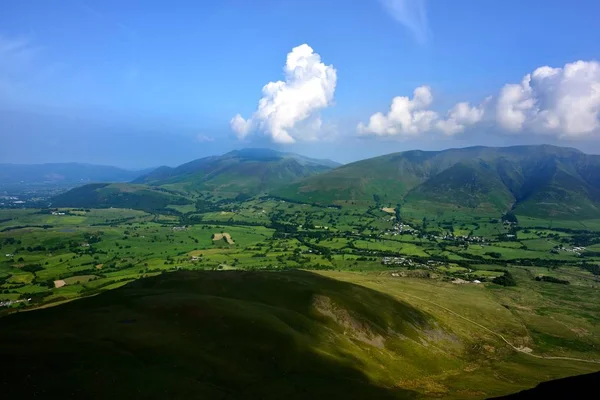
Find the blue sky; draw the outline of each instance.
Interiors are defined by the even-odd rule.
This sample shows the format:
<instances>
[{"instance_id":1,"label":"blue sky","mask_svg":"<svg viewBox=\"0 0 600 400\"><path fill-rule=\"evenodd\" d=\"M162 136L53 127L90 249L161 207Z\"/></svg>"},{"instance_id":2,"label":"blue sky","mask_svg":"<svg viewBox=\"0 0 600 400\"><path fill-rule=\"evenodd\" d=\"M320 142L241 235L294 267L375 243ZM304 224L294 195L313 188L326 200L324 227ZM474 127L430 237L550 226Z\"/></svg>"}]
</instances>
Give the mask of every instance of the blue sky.
<instances>
[{"instance_id":1,"label":"blue sky","mask_svg":"<svg viewBox=\"0 0 600 400\"><path fill-rule=\"evenodd\" d=\"M598 1L355 0L263 0L179 1L5 0L0 5L0 162L26 163L72 161L143 167L178 163L236 148L265 146L346 162L380 154L417 148L436 149L474 145L498 145L548 143L577 147L589 152L600 152L598 118L600 89ZM278 87L268 94L261 90L269 81Z\"/></svg>"}]
</instances>

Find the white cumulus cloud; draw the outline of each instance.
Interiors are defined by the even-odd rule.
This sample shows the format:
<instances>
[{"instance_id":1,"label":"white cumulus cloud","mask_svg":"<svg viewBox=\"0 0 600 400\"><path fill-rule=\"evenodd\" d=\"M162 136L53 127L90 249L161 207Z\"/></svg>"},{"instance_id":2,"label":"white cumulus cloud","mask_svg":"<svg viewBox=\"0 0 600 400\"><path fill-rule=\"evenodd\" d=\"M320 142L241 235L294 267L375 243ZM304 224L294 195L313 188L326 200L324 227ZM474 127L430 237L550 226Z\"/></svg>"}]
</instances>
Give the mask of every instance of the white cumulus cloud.
<instances>
[{"instance_id":1,"label":"white cumulus cloud","mask_svg":"<svg viewBox=\"0 0 600 400\"><path fill-rule=\"evenodd\" d=\"M600 132L600 63L593 61L579 61L567 64L562 68L553 68L546 66L538 68L532 73L525 76L520 84L506 84L500 92L496 106L496 119L499 125L509 131L516 132L526 132L550 134L561 137L579 137Z\"/></svg>"},{"instance_id":2,"label":"white cumulus cloud","mask_svg":"<svg viewBox=\"0 0 600 400\"><path fill-rule=\"evenodd\" d=\"M428 109L434 100L431 90L428 86L420 86L414 90L412 99L402 96L395 97L387 114L379 112L372 115L369 120L368 124L358 123L357 132L362 135L391 136L403 136L407 137L416 136L436 129L447 135L453 135L464 131L467 126L475 124L483 118L485 103L477 107L473 107L465 102L458 103L448 111L446 118L441 118L437 112Z\"/></svg>"},{"instance_id":3,"label":"white cumulus cloud","mask_svg":"<svg viewBox=\"0 0 600 400\"><path fill-rule=\"evenodd\" d=\"M449 136L463 132L467 127L481 121L484 115L484 109L487 99L479 106L472 106L467 102L462 102L458 103L451 109L447 112L447 118L437 121L436 126L440 131Z\"/></svg>"},{"instance_id":4,"label":"white cumulus cloud","mask_svg":"<svg viewBox=\"0 0 600 400\"><path fill-rule=\"evenodd\" d=\"M429 130L438 116L436 112L426 109L433 101L431 90L428 86L420 86L414 90L412 99L404 96L398 96L393 99L389 112L385 115L379 111L371 116L367 125L360 123L357 128L359 134L371 134L379 136L392 136L396 135L411 136L415 136Z\"/></svg>"},{"instance_id":5,"label":"white cumulus cloud","mask_svg":"<svg viewBox=\"0 0 600 400\"><path fill-rule=\"evenodd\" d=\"M231 127L241 140L253 132L260 131L270 136L275 143L293 143L297 140L314 140L315 133L314 128L321 126L319 111L331 105L333 101L337 78L336 71L332 65L324 65L319 54L315 53L310 46L304 44L294 48L287 56L287 60L284 69L285 81L269 82L262 89L263 96L259 101L257 109L250 118L244 119L239 113L230 122Z\"/></svg>"}]
</instances>

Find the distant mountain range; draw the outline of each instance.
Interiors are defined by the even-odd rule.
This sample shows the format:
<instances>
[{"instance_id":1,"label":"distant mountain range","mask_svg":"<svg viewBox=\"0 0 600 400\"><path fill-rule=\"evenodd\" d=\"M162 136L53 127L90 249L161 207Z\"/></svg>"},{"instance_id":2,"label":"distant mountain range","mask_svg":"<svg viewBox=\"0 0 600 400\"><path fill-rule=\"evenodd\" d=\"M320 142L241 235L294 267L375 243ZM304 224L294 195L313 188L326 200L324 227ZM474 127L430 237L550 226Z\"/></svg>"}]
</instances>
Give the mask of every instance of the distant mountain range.
<instances>
[{"instance_id":1,"label":"distant mountain range","mask_svg":"<svg viewBox=\"0 0 600 400\"><path fill-rule=\"evenodd\" d=\"M293 154L266 149L246 149L233 151L224 155L202 158L174 168L161 167L134 180L134 185L108 185L77 188L78 197L93 199L95 195L83 195L85 191L103 192L109 196L102 196L101 206L110 206L115 198L130 198L132 193L173 196L196 192L207 192L223 197L233 198L241 194L249 196L264 193L294 201L323 204L399 205L405 209L425 213L436 213L460 211L477 214L500 215L512 210L517 214L530 216L573 219L600 218L600 156L586 154L576 149L542 145L495 148L489 147L473 147L440 151L409 151L372 158L341 166L329 160L317 160ZM67 193L57 198L56 205L75 206L80 205L73 193ZM94 200L85 205L93 208ZM161 204L174 199L161 199ZM130 203L117 202L120 207ZM184 201L177 198L178 204Z\"/></svg>"},{"instance_id":2,"label":"distant mountain range","mask_svg":"<svg viewBox=\"0 0 600 400\"><path fill-rule=\"evenodd\" d=\"M0 185L72 185L96 182L127 182L149 172L151 170L130 170L109 166L75 163L48 163L46 164L0 164Z\"/></svg>"},{"instance_id":3,"label":"distant mountain range","mask_svg":"<svg viewBox=\"0 0 600 400\"><path fill-rule=\"evenodd\" d=\"M475 147L437 151L410 151L386 155L348 164L323 174L311 177L274 191L276 195L298 201L322 203L341 203L345 202L368 203L378 200L382 203L432 210L463 209L501 214L512 209L515 213L533 216L564 218L600 218L600 156L586 154L576 149L542 145L538 146L519 146L499 148Z\"/></svg>"},{"instance_id":4,"label":"distant mountain range","mask_svg":"<svg viewBox=\"0 0 600 400\"><path fill-rule=\"evenodd\" d=\"M192 202L181 195L192 192L209 192L220 196L234 198L240 195L250 196L271 191L303 178L327 171L340 165L330 160L318 160L291 153L286 153L268 149L243 149L233 151L220 156L214 156L198 159L174 168L163 166L139 177L129 184L96 184L79 187L55 197L52 201L53 206L96 207L118 207L135 208L149 211L162 208L169 204L184 204Z\"/></svg>"}]
</instances>

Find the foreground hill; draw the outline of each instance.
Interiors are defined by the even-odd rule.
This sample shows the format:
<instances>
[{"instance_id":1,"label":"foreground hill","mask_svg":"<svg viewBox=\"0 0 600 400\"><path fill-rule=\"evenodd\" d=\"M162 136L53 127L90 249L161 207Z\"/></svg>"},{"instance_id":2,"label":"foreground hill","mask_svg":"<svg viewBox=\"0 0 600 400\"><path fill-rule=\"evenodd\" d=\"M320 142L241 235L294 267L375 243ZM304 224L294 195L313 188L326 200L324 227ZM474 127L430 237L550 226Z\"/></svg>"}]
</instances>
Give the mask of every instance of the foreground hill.
<instances>
[{"instance_id":1,"label":"foreground hill","mask_svg":"<svg viewBox=\"0 0 600 400\"><path fill-rule=\"evenodd\" d=\"M267 190L271 190L294 181L326 171L339 165L333 161L312 159L291 153L284 153L269 149L243 149L233 151L220 156L214 156L198 159L174 168L166 167L161 167L135 180L134 183L143 183L155 186L167 185L190 191L207 191L223 193L243 194L256 194Z\"/></svg>"},{"instance_id":2,"label":"foreground hill","mask_svg":"<svg viewBox=\"0 0 600 400\"><path fill-rule=\"evenodd\" d=\"M47 164L36 164L32 165L18 164L0 164L0 185L16 185L20 184L35 185L70 185L95 182L128 182L148 172L147 170L127 170L116 167L75 163L49 163Z\"/></svg>"},{"instance_id":3,"label":"foreground hill","mask_svg":"<svg viewBox=\"0 0 600 400\"><path fill-rule=\"evenodd\" d=\"M256 272L234 271L178 271L132 282L123 287L59 306L2 317L0 335L0 358L11 361L0 377L0 388L5 398L98 398L311 399L339 398L340 394L349 399L399 399L420 397L479 398L510 393L533 386L543 380L591 371L595 365L557 360L541 360L516 353L497 338L450 313L427 306L427 311L376 290L306 271ZM488 311L500 314L507 311L497 304Z\"/></svg>"},{"instance_id":4,"label":"foreground hill","mask_svg":"<svg viewBox=\"0 0 600 400\"><path fill-rule=\"evenodd\" d=\"M563 218L587 218L600 216L600 156L588 155L574 149L543 145L539 146L519 146L500 148L476 147L438 151L410 151L382 156L345 165L327 173L312 177L275 191L278 196L300 201L323 203L348 202L373 203L374 199L388 204L435 209L467 209L498 214L514 208L516 213L533 216Z\"/></svg>"},{"instance_id":5,"label":"foreground hill","mask_svg":"<svg viewBox=\"0 0 600 400\"><path fill-rule=\"evenodd\" d=\"M145 279L95 297L48 309L14 315L3 319L0 335L0 357L11 362L1 378L3 394L9 398L51 397L84 398L178 398L229 399L334 398L343 391L344 398L359 399L413 398L416 392L392 387L394 373L427 374L453 363L454 339L430 316L379 292L305 272L268 273L228 272L181 272ZM413 343L422 343L432 347L428 350ZM393 360L404 360L393 365Z\"/></svg>"}]
</instances>

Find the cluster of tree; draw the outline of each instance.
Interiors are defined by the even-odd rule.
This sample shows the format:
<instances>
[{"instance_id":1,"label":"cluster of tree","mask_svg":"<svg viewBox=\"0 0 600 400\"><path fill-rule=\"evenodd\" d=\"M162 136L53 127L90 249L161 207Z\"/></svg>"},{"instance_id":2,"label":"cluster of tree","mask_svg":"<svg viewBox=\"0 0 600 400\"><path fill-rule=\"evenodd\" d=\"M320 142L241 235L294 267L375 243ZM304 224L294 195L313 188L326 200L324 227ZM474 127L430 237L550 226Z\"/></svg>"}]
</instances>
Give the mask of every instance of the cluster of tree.
<instances>
[{"instance_id":1,"label":"cluster of tree","mask_svg":"<svg viewBox=\"0 0 600 400\"><path fill-rule=\"evenodd\" d=\"M600 275L600 265L596 264L591 264L587 262L583 262L581 266L581 268L582 268L589 271L590 272L595 275Z\"/></svg>"},{"instance_id":2,"label":"cluster of tree","mask_svg":"<svg viewBox=\"0 0 600 400\"><path fill-rule=\"evenodd\" d=\"M21 270L33 273L35 274L35 273L44 269L40 264L29 264L22 267L21 266Z\"/></svg>"},{"instance_id":3,"label":"cluster of tree","mask_svg":"<svg viewBox=\"0 0 600 400\"><path fill-rule=\"evenodd\" d=\"M502 254L498 252L486 252L485 255L487 255L493 258L495 258L497 259L502 257Z\"/></svg>"},{"instance_id":4,"label":"cluster of tree","mask_svg":"<svg viewBox=\"0 0 600 400\"><path fill-rule=\"evenodd\" d=\"M41 291L43 292L23 293L18 297L21 299L31 299L29 303L37 303L42 302L44 298L49 296L52 295L52 291Z\"/></svg>"},{"instance_id":5,"label":"cluster of tree","mask_svg":"<svg viewBox=\"0 0 600 400\"><path fill-rule=\"evenodd\" d=\"M91 233L87 233L87 232L83 234L84 239L87 243L92 244L100 242L102 240L101 237L104 233L105 232L99 231L97 232Z\"/></svg>"},{"instance_id":6,"label":"cluster of tree","mask_svg":"<svg viewBox=\"0 0 600 400\"><path fill-rule=\"evenodd\" d=\"M325 208L329 208L342 209L342 206L333 204L326 205L313 202L312 203L304 202L292 199L284 198L285 197L271 196L267 196L265 197L261 197L260 200L277 200L284 201L290 203L303 205L305 204L310 205L314 207Z\"/></svg>"},{"instance_id":7,"label":"cluster of tree","mask_svg":"<svg viewBox=\"0 0 600 400\"><path fill-rule=\"evenodd\" d=\"M202 199L198 199L195 204L196 210L196 212L203 213L207 212L211 212L222 211L222 207L223 203L221 202L215 202L209 201Z\"/></svg>"},{"instance_id":8,"label":"cluster of tree","mask_svg":"<svg viewBox=\"0 0 600 400\"><path fill-rule=\"evenodd\" d=\"M509 213L504 214L501 219L504 222L508 222L516 224L518 223L518 220L515 214L511 212L507 212Z\"/></svg>"},{"instance_id":9,"label":"cluster of tree","mask_svg":"<svg viewBox=\"0 0 600 400\"><path fill-rule=\"evenodd\" d=\"M7 237L0 243L3 245L19 245L21 244L21 240L17 240L17 239L11 237Z\"/></svg>"},{"instance_id":10,"label":"cluster of tree","mask_svg":"<svg viewBox=\"0 0 600 400\"><path fill-rule=\"evenodd\" d=\"M554 277L548 276L536 276L535 279L536 281L540 281L553 283L569 285L570 283L569 281L560 279Z\"/></svg>"},{"instance_id":11,"label":"cluster of tree","mask_svg":"<svg viewBox=\"0 0 600 400\"><path fill-rule=\"evenodd\" d=\"M515 286L517 285L516 281L512 275L509 271L505 271L503 275L496 277L492 280L493 283L507 287L510 286Z\"/></svg>"},{"instance_id":12,"label":"cluster of tree","mask_svg":"<svg viewBox=\"0 0 600 400\"><path fill-rule=\"evenodd\" d=\"M55 227L52 225L45 224L43 225L24 225L12 226L1 229L0 228L0 232L4 232L28 228L34 228L49 229Z\"/></svg>"},{"instance_id":13,"label":"cluster of tree","mask_svg":"<svg viewBox=\"0 0 600 400\"><path fill-rule=\"evenodd\" d=\"M128 221L134 220L138 217L122 217L124 218L112 219L107 219L106 218L104 222L95 223L90 226L108 226L115 227L121 225L127 224L127 225L131 225L130 221L129 224Z\"/></svg>"}]
</instances>

